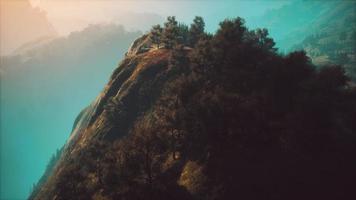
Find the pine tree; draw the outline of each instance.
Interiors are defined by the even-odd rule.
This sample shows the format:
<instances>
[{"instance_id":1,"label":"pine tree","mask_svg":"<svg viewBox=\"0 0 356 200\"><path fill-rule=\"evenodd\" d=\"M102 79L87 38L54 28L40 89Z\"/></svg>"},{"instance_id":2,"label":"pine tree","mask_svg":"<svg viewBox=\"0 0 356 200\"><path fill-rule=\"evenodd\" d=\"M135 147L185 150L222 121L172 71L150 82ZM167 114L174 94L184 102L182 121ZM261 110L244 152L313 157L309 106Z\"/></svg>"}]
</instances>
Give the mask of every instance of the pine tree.
<instances>
[{"instance_id":1,"label":"pine tree","mask_svg":"<svg viewBox=\"0 0 356 200\"><path fill-rule=\"evenodd\" d=\"M162 40L163 43L166 49L172 49L177 42L178 38L178 23L175 18L174 16L170 16L167 18L167 22L165 22L163 31Z\"/></svg>"},{"instance_id":2,"label":"pine tree","mask_svg":"<svg viewBox=\"0 0 356 200\"><path fill-rule=\"evenodd\" d=\"M198 41L203 35L204 33L205 23L202 17L198 16L196 16L193 21L193 22L190 27L189 34L190 32L190 44L191 46L195 46L195 45Z\"/></svg>"},{"instance_id":3,"label":"pine tree","mask_svg":"<svg viewBox=\"0 0 356 200\"><path fill-rule=\"evenodd\" d=\"M158 24L154 26L153 26L151 30L150 39L153 45L156 45L157 49L161 48L160 47L161 41L162 31L162 27Z\"/></svg>"},{"instance_id":4,"label":"pine tree","mask_svg":"<svg viewBox=\"0 0 356 200\"><path fill-rule=\"evenodd\" d=\"M275 44L275 43L272 38L268 37L269 35L268 30L264 28L262 29L258 29L256 30L256 34L258 41L259 47L260 45L263 49L275 52L278 49L274 48Z\"/></svg>"},{"instance_id":5,"label":"pine tree","mask_svg":"<svg viewBox=\"0 0 356 200\"><path fill-rule=\"evenodd\" d=\"M178 44L187 45L189 41L188 42L189 38L189 28L186 24L182 23L179 23L178 26L178 36L177 40Z\"/></svg>"}]
</instances>

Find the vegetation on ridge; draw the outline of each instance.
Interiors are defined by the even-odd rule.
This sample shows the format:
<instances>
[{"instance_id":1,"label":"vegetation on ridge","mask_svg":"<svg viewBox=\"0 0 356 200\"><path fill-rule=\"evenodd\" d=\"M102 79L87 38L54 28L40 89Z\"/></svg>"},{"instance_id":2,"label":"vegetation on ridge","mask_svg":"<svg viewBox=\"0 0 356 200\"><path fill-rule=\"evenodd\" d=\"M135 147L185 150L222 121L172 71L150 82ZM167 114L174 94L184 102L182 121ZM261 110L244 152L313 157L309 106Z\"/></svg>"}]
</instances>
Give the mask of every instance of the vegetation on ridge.
<instances>
[{"instance_id":1,"label":"vegetation on ridge","mask_svg":"<svg viewBox=\"0 0 356 200\"><path fill-rule=\"evenodd\" d=\"M133 124L124 136L117 133L117 137L99 137L105 133L100 132L94 137L90 138L78 153L69 156L58 173L53 192L46 194L52 198L65 200L72 199L180 199L195 200L204 199L344 199L352 192L356 163L354 157L356 138L356 90L347 85L348 78L341 66L326 66L317 71L303 51L299 51L283 56L277 54L273 40L265 29L248 30L242 18L228 19L221 22L219 30L213 35L204 33L202 18L197 18L189 29L175 21L175 17L169 17L163 29L158 26L154 27L151 36L152 41L158 48L163 44L165 49L158 49L154 52L169 51L170 55L167 68L159 69L169 71L170 78L162 83L164 88L155 99L148 99L152 104L142 101L141 104L151 105L148 109L142 110L140 116L128 124ZM133 110L120 108L120 103L109 103L105 108L101 118L111 116L110 122L112 126L120 122L111 118L119 115L122 120ZM151 73L147 84L154 84L160 79L159 72ZM149 96L151 89L140 85L140 93Z\"/></svg>"}]
</instances>

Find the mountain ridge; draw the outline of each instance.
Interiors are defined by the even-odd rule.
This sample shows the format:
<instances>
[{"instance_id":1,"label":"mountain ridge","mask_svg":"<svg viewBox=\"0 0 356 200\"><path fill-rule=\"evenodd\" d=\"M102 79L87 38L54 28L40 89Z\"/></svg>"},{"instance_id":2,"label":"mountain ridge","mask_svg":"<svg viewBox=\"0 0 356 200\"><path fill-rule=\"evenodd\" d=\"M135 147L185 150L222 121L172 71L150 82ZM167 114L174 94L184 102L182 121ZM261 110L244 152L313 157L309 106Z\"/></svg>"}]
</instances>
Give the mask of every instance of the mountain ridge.
<instances>
[{"instance_id":1,"label":"mountain ridge","mask_svg":"<svg viewBox=\"0 0 356 200\"><path fill-rule=\"evenodd\" d=\"M107 85L78 121L52 174L29 199L131 199L227 199L240 197L244 199L293 199L322 197L326 199L343 198L348 197L352 185L353 169L356 164L351 158L355 149L353 145L356 140L355 132L356 128L352 122L355 117L355 89L347 86L347 78L340 66L329 66L317 72L304 52L294 52L282 57L276 53L273 40L265 29L247 30L241 17L220 22L220 28L215 35L206 34L198 28L202 23L200 18L196 19L188 32L185 27L179 27L174 17L168 17L163 30L156 26L148 35L137 39L112 75ZM160 42L153 43L156 32L162 33L162 47ZM197 36L199 40L191 41L192 36ZM136 51L144 46L146 51ZM188 35L188 40L181 39Z\"/></svg>"}]
</instances>

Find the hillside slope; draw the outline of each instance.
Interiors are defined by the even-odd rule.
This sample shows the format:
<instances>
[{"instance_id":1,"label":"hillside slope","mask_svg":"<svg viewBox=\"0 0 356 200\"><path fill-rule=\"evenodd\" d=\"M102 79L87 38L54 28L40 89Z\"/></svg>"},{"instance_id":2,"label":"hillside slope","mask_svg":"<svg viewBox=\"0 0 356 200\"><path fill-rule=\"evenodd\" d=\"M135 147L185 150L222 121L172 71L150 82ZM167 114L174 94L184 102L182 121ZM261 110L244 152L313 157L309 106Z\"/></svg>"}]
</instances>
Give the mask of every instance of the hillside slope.
<instances>
[{"instance_id":1,"label":"hillside slope","mask_svg":"<svg viewBox=\"0 0 356 200\"><path fill-rule=\"evenodd\" d=\"M352 156L356 149L355 104L356 90L346 84L348 79L339 66L329 66L317 72L304 52L294 52L286 56L277 55L273 41L264 30L248 31L241 18L222 21L216 35L201 34L199 41L193 45L182 42L180 34L174 47L164 44L165 48L151 48L141 52L136 49L148 45L147 35L136 40L124 59L113 73L107 85L94 102L83 111L52 173L30 198L39 200L46 199L68 200L73 199L187 199L316 199L347 199L352 192L356 163ZM173 18L169 18L162 33L167 33L178 25Z\"/></svg>"},{"instance_id":2,"label":"hillside slope","mask_svg":"<svg viewBox=\"0 0 356 200\"><path fill-rule=\"evenodd\" d=\"M117 70L113 74L109 82L103 91L95 101L84 112L75 127L67 143L62 157L67 158L60 162L61 166L66 166L67 159L84 159L80 152L94 153L86 149L88 148L96 148L96 138L100 140L104 138L119 138L125 136L137 117L142 113L149 109L157 98L166 80L169 79L171 69L168 68L168 58L169 54L167 50L160 50L127 58L125 58L122 62ZM108 105L115 104L116 101L121 110L115 118L121 123L114 125L111 118ZM39 193L39 199L43 198L42 193L48 193L47 186L44 186ZM51 185L51 177L47 184ZM154 74L155 80L150 80ZM126 113L124 109L130 110ZM61 175L57 174L54 178ZM57 168L56 171L62 171Z\"/></svg>"}]
</instances>

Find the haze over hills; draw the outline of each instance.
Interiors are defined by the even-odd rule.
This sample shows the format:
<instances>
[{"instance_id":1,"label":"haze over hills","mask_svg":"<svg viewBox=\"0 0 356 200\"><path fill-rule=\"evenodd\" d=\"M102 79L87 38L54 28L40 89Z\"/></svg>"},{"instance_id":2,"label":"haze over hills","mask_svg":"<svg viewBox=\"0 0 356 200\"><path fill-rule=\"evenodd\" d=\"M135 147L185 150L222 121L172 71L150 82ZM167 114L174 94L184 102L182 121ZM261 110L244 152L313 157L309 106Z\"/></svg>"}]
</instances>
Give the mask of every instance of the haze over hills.
<instances>
[{"instance_id":1,"label":"haze over hills","mask_svg":"<svg viewBox=\"0 0 356 200\"><path fill-rule=\"evenodd\" d=\"M189 23L194 16L198 15L206 18L207 24L207 30L211 32L215 31L217 27L217 23L227 17L234 17L237 15L245 17L256 16L263 14L267 9L276 8L288 3L284 0L264 1L266 0L244 1L236 1L228 0L223 2L211 0L203 2L201 1L185 1L169 0L165 1L147 0L107 0L103 1L89 0L40 0L31 0L32 4L42 8L48 12L49 18L60 34L66 34L71 31L80 29L91 23L115 22L123 25L129 29L148 31L151 25L162 23L167 16L174 15L183 22Z\"/></svg>"},{"instance_id":2,"label":"haze over hills","mask_svg":"<svg viewBox=\"0 0 356 200\"><path fill-rule=\"evenodd\" d=\"M312 33L317 29L311 26L313 24L326 16L334 6L340 2L338 0L334 1L319 1L295 0L279 8L270 10L263 15L255 18L251 20L248 24L252 27L263 27L267 28L272 36L276 39L277 45L282 51L290 51L293 45L300 43L306 36Z\"/></svg>"},{"instance_id":3,"label":"haze over hills","mask_svg":"<svg viewBox=\"0 0 356 200\"><path fill-rule=\"evenodd\" d=\"M67 35L74 31L79 31L91 24L114 23L124 25L127 30L137 30L146 31L154 24L160 23L165 19L158 13L154 12L154 10L150 10L138 11L141 3L134 1L118 1L108 0L104 1L78 0L73 1L69 0L62 1L56 0L51 0L41 1L31 0L32 4L48 12L48 17L49 19L60 35ZM135 4L135 8L132 4Z\"/></svg>"},{"instance_id":4,"label":"haze over hills","mask_svg":"<svg viewBox=\"0 0 356 200\"><path fill-rule=\"evenodd\" d=\"M333 64L340 64L344 66L348 75L356 82L356 1L341 1L334 5L330 10L308 27L311 30L309 35L301 42L291 47L294 49L304 49L311 58L314 63L318 65Z\"/></svg>"},{"instance_id":5,"label":"haze over hills","mask_svg":"<svg viewBox=\"0 0 356 200\"><path fill-rule=\"evenodd\" d=\"M77 113L86 106L99 92L118 62L123 56L131 42L142 34L138 32L128 32L122 26L111 24L105 25L92 25L79 32L75 32L66 37L60 37L44 44L24 50L20 54L1 58L1 93L0 97L1 107L1 141L7 141L1 143L1 186L0 199L16 198L25 199L33 183L37 182L53 152L44 150L60 148L68 136ZM19 171L18 166L26 166Z\"/></svg>"},{"instance_id":6,"label":"haze over hills","mask_svg":"<svg viewBox=\"0 0 356 200\"><path fill-rule=\"evenodd\" d=\"M126 29L138 31L141 30L147 30L154 24L160 23L163 21L163 17L157 14L149 13L145 12L139 13L128 11L110 11L111 15L100 16L97 11L88 12L93 16L88 19L88 15L73 15L73 10L77 9L78 13L86 7L86 4L90 4L90 2L82 2L82 3L74 1L72 6L71 1L44 1L18 0L1 0L0 11L0 32L1 37L0 44L0 56L10 55L12 53L18 53L18 47L22 52L24 49L29 49L36 44L35 46L39 46L46 43L59 36L66 36L75 31L81 31L89 25L94 24L112 23L125 25ZM62 15L59 18L56 14L56 10L64 11L68 15ZM48 7L39 7L39 5L47 5L47 3L52 3L56 6ZM62 8L56 5L60 6L63 4L66 9L62 10Z\"/></svg>"},{"instance_id":7,"label":"haze over hills","mask_svg":"<svg viewBox=\"0 0 356 200\"><path fill-rule=\"evenodd\" d=\"M348 0L320 1L296 0L277 9L273 9L267 12L262 16L254 18L249 24L252 27L267 27L270 33L276 40L277 46L281 52L289 52L295 50L305 50L315 64L319 65L332 64L330 63L345 65L348 74L356 81L356 51L355 47L356 41L355 37L356 29L356 2Z\"/></svg>"},{"instance_id":8,"label":"haze over hills","mask_svg":"<svg viewBox=\"0 0 356 200\"><path fill-rule=\"evenodd\" d=\"M23 44L42 37L54 37L57 35L56 31L47 18L46 13L38 8L33 8L28 0L17 0L13 1L9 0L1 0L0 3L0 45L0 55L7 55Z\"/></svg>"}]
</instances>

